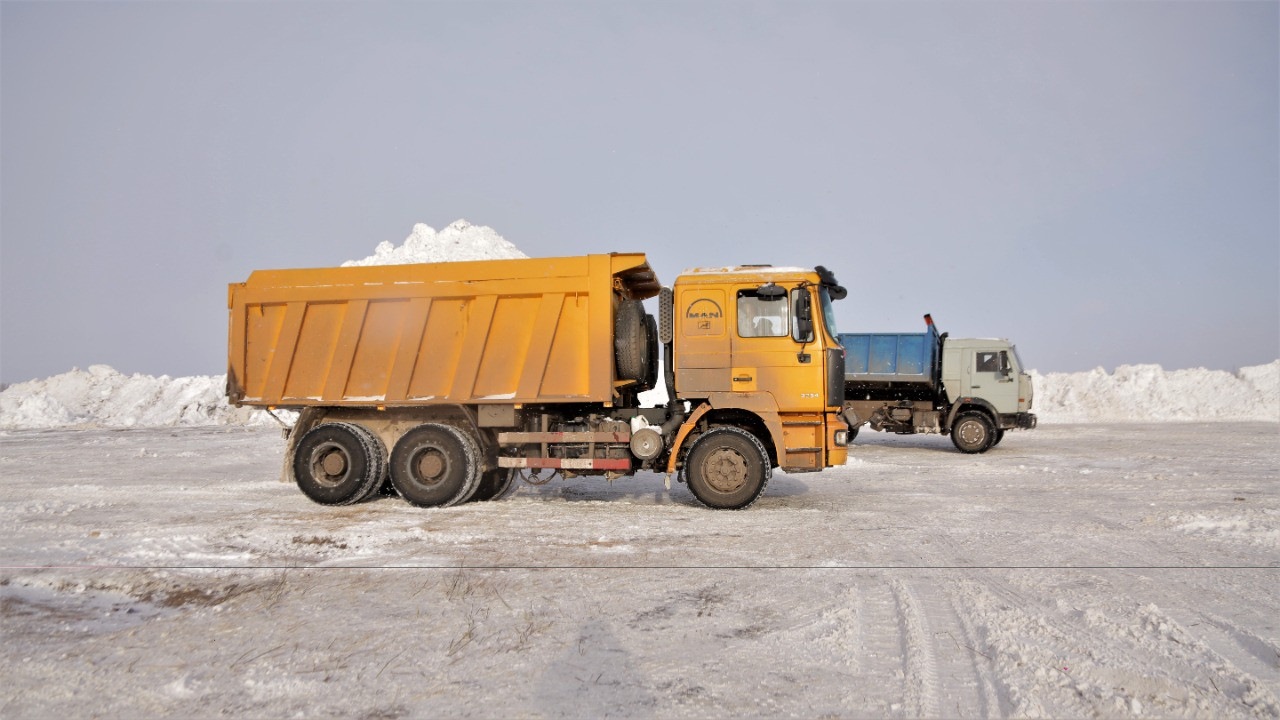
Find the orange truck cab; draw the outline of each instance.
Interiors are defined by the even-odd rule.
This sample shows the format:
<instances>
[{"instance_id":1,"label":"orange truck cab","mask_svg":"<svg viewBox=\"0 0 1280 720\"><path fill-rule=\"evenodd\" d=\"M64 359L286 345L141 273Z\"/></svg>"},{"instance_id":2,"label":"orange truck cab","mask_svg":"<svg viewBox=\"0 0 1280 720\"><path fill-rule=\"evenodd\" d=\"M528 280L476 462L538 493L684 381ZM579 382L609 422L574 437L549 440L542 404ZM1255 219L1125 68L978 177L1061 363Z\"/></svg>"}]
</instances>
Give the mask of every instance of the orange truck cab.
<instances>
[{"instance_id":1,"label":"orange truck cab","mask_svg":"<svg viewBox=\"0 0 1280 720\"><path fill-rule=\"evenodd\" d=\"M831 305L833 292L844 295L832 279L826 285L816 270L747 266L692 269L678 277L674 289L674 383L676 396L697 404L709 414L708 423L719 420L732 425L735 418L764 441L772 464L789 472L817 471L846 461L847 427L839 415L843 409L844 351L839 342Z\"/></svg>"}]
</instances>

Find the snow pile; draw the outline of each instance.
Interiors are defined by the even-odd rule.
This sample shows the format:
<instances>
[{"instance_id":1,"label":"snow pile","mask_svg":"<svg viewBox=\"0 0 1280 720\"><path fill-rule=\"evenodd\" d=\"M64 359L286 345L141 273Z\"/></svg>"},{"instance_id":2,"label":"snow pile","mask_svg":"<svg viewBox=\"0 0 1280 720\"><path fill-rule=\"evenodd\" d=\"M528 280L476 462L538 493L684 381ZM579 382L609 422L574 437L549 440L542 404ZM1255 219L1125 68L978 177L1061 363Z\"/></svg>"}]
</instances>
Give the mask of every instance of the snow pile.
<instances>
[{"instance_id":1,"label":"snow pile","mask_svg":"<svg viewBox=\"0 0 1280 720\"><path fill-rule=\"evenodd\" d=\"M399 247L386 240L376 247L374 254L363 259L346 261L343 266L362 266L527 258L525 254L491 228L486 226L475 226L461 218L438 232L424 223L415 224L412 232Z\"/></svg>"},{"instance_id":2,"label":"snow pile","mask_svg":"<svg viewBox=\"0 0 1280 720\"><path fill-rule=\"evenodd\" d=\"M1167 371L1156 365L1121 366L1110 374L1100 368L1089 372L1033 374L1036 394L1033 410L1042 422L1068 423L1182 421L1280 421L1280 359L1267 365L1244 368L1235 373L1198 369ZM127 376L103 364L43 379L16 384L0 392L0 429L47 428L74 426L130 427L196 425L269 425L275 423L263 410L230 407L224 395L225 376L163 377L137 374ZM643 405L661 405L666 399L661 386L641 397Z\"/></svg>"},{"instance_id":3,"label":"snow pile","mask_svg":"<svg viewBox=\"0 0 1280 720\"><path fill-rule=\"evenodd\" d=\"M0 393L0 427L5 429L80 426L130 427L135 426L219 425L259 425L273 422L267 414L259 410L230 407L225 398L225 376L161 377L138 374L127 376L106 365L95 365L86 370L77 369L45 379L14 384Z\"/></svg>"},{"instance_id":4,"label":"snow pile","mask_svg":"<svg viewBox=\"0 0 1280 720\"><path fill-rule=\"evenodd\" d=\"M1035 391L1033 410L1042 421L1061 422L1224 421L1280 421L1280 359L1269 364L1243 368L1235 373L1200 368L1168 371L1157 365L1123 365L1110 374L1101 368L1086 372L1040 374L1032 372Z\"/></svg>"}]
</instances>

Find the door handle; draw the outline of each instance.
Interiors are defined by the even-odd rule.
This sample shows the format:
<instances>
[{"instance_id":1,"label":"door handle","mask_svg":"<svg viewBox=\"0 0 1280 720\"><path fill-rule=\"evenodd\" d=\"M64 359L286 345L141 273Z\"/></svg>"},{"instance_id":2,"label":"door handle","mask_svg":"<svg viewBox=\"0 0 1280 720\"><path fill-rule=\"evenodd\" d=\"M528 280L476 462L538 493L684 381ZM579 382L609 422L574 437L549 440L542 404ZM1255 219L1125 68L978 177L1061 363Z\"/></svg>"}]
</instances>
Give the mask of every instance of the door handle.
<instances>
[{"instance_id":1,"label":"door handle","mask_svg":"<svg viewBox=\"0 0 1280 720\"><path fill-rule=\"evenodd\" d=\"M734 382L749 382L753 380L753 376L742 376L740 377L733 377L732 380Z\"/></svg>"},{"instance_id":2,"label":"door handle","mask_svg":"<svg viewBox=\"0 0 1280 720\"><path fill-rule=\"evenodd\" d=\"M980 389L982 387L979 385L971 385L972 388L976 389Z\"/></svg>"}]
</instances>

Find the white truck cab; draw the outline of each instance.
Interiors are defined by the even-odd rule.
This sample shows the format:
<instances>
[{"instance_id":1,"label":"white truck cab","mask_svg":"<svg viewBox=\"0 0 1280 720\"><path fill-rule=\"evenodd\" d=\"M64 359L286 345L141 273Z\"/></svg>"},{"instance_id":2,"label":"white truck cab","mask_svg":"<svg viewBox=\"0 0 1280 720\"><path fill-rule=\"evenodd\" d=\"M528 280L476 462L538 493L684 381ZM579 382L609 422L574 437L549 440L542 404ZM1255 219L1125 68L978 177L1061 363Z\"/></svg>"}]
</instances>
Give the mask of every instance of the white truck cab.
<instances>
[{"instance_id":1,"label":"white truck cab","mask_svg":"<svg viewBox=\"0 0 1280 720\"><path fill-rule=\"evenodd\" d=\"M998 415L1007 417L1029 412L1033 398L1032 377L1026 372L1014 345L1003 339L955 339L947 338L943 346L942 377L943 388L951 404L962 398L981 398ZM1017 417L1010 419L1012 425L1017 426Z\"/></svg>"}]
</instances>

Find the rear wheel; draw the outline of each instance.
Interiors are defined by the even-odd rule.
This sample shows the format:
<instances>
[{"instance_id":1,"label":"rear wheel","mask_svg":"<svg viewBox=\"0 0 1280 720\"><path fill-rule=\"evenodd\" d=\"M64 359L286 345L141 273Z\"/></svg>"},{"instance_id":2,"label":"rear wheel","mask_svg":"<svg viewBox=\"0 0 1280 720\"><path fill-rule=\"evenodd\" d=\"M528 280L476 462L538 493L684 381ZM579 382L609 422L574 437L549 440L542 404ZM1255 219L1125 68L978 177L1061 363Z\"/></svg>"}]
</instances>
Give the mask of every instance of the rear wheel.
<instances>
[{"instance_id":1,"label":"rear wheel","mask_svg":"<svg viewBox=\"0 0 1280 720\"><path fill-rule=\"evenodd\" d=\"M475 491L470 500L475 501L489 501L502 499L509 495L516 484L516 470L512 468L497 468L483 473Z\"/></svg>"},{"instance_id":2,"label":"rear wheel","mask_svg":"<svg viewBox=\"0 0 1280 720\"><path fill-rule=\"evenodd\" d=\"M425 507L448 506L464 502L473 494L481 477L479 466L479 450L474 440L463 432L448 425L429 423L410 430L397 442L391 454L390 477L395 490L409 503Z\"/></svg>"},{"instance_id":3,"label":"rear wheel","mask_svg":"<svg viewBox=\"0 0 1280 720\"><path fill-rule=\"evenodd\" d=\"M359 502L377 491L385 476L387 466L385 448L377 437L364 427L349 423L324 423L313 428L300 439L294 451L293 468L296 483L306 496L317 503L328 505L345 505Z\"/></svg>"},{"instance_id":4,"label":"rear wheel","mask_svg":"<svg viewBox=\"0 0 1280 720\"><path fill-rule=\"evenodd\" d=\"M956 420L952 428L951 437L956 448L965 454L983 453L993 445L994 431L993 425L985 414L977 411L969 411L961 414Z\"/></svg>"},{"instance_id":5,"label":"rear wheel","mask_svg":"<svg viewBox=\"0 0 1280 720\"><path fill-rule=\"evenodd\" d=\"M694 442L685 462L684 473L689 489L700 502L709 507L717 509L743 509L755 502L763 492L771 475L771 468L767 452L756 437L737 427L720 427L705 433Z\"/></svg>"}]
</instances>

